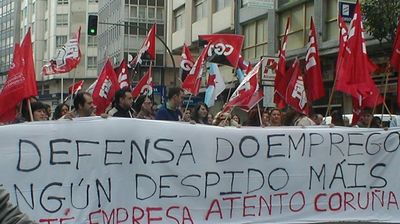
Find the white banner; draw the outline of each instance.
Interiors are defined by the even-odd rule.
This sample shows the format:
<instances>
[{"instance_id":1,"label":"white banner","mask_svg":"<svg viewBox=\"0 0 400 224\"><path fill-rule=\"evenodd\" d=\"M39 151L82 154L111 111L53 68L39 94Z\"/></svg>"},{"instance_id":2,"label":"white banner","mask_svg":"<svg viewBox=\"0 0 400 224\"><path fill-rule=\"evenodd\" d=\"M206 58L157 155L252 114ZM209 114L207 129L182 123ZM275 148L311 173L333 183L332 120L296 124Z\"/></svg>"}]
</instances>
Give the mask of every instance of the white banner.
<instances>
[{"instance_id":1,"label":"white banner","mask_svg":"<svg viewBox=\"0 0 400 224\"><path fill-rule=\"evenodd\" d=\"M400 138L399 129L326 128L322 127L299 128L289 127L263 128L236 128L195 125L185 123L123 119L95 119L38 122L0 127L1 163L0 184L10 193L12 201L39 223L214 223L309 223L327 221L361 221L400 222L399 203L400 191L399 152Z\"/></svg>"}]
</instances>

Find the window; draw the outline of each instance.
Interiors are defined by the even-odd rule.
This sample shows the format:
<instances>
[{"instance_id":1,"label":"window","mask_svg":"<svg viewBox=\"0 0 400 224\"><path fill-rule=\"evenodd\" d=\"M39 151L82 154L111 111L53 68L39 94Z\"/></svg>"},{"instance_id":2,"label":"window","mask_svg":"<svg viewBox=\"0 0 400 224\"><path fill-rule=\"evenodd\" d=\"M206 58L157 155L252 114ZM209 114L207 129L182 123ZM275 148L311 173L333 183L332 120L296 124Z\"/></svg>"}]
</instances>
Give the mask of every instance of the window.
<instances>
[{"instance_id":1,"label":"window","mask_svg":"<svg viewBox=\"0 0 400 224\"><path fill-rule=\"evenodd\" d=\"M160 36L164 36L164 25L162 24L157 24L157 35Z\"/></svg>"},{"instance_id":2,"label":"window","mask_svg":"<svg viewBox=\"0 0 400 224\"><path fill-rule=\"evenodd\" d=\"M139 6L139 11L138 15L139 13L139 18L146 18L146 7L144 6Z\"/></svg>"},{"instance_id":3,"label":"window","mask_svg":"<svg viewBox=\"0 0 400 224\"><path fill-rule=\"evenodd\" d=\"M88 45L89 47L93 47L97 46L97 38L96 36L92 36L88 35Z\"/></svg>"},{"instance_id":4,"label":"window","mask_svg":"<svg viewBox=\"0 0 400 224\"><path fill-rule=\"evenodd\" d=\"M215 7L215 11L219 11L228 6L230 6L232 1L230 0L216 0L215 3L216 4Z\"/></svg>"},{"instance_id":5,"label":"window","mask_svg":"<svg viewBox=\"0 0 400 224\"><path fill-rule=\"evenodd\" d=\"M326 15L325 21L326 25L326 34L327 35L323 34L324 40L337 40L337 36L339 35L339 31L337 23L337 13L338 15L337 8L337 0L328 0L326 1L327 7L325 7L326 11L325 15Z\"/></svg>"},{"instance_id":6,"label":"window","mask_svg":"<svg viewBox=\"0 0 400 224\"><path fill-rule=\"evenodd\" d=\"M308 35L310 23L310 18L314 13L314 7L313 2L304 2L306 3L299 4L285 10L279 16L279 30L278 43L281 43L281 40L284 34L288 16L291 17L290 31L288 37L290 41L288 41L287 50L290 50L302 48L307 44L308 40Z\"/></svg>"},{"instance_id":7,"label":"window","mask_svg":"<svg viewBox=\"0 0 400 224\"><path fill-rule=\"evenodd\" d=\"M195 1L194 14L194 21L198 21L203 18L207 16L206 0L197 0Z\"/></svg>"},{"instance_id":8,"label":"window","mask_svg":"<svg viewBox=\"0 0 400 224\"><path fill-rule=\"evenodd\" d=\"M267 34L268 36L267 27L267 19L265 18L266 19L261 19L243 26L243 33L245 36L245 40L243 50L244 57L246 60L250 60L259 58L267 53L267 39L268 41Z\"/></svg>"},{"instance_id":9,"label":"window","mask_svg":"<svg viewBox=\"0 0 400 224\"><path fill-rule=\"evenodd\" d=\"M68 0L57 0L57 4L61 5L68 4Z\"/></svg>"},{"instance_id":10,"label":"window","mask_svg":"<svg viewBox=\"0 0 400 224\"><path fill-rule=\"evenodd\" d=\"M177 9L174 13L174 29L173 29L175 32L182 29L184 26L184 18L183 20L184 14L184 10L185 8L183 7L181 7Z\"/></svg>"},{"instance_id":11,"label":"window","mask_svg":"<svg viewBox=\"0 0 400 224\"><path fill-rule=\"evenodd\" d=\"M96 69L97 67L97 57L95 56L88 56L87 59L87 68L90 69Z\"/></svg>"},{"instance_id":12,"label":"window","mask_svg":"<svg viewBox=\"0 0 400 224\"><path fill-rule=\"evenodd\" d=\"M61 35L63 36L56 36L56 47L59 48L63 46L67 41L67 36L65 35Z\"/></svg>"},{"instance_id":13,"label":"window","mask_svg":"<svg viewBox=\"0 0 400 224\"><path fill-rule=\"evenodd\" d=\"M164 9L160 7L158 7L156 13L157 19L159 20L163 20L164 19L163 16L163 11Z\"/></svg>"},{"instance_id":14,"label":"window","mask_svg":"<svg viewBox=\"0 0 400 224\"><path fill-rule=\"evenodd\" d=\"M148 7L148 18L153 19L155 19L155 8L153 7Z\"/></svg>"},{"instance_id":15,"label":"window","mask_svg":"<svg viewBox=\"0 0 400 224\"><path fill-rule=\"evenodd\" d=\"M98 0L89 0L89 3L98 3Z\"/></svg>"},{"instance_id":16,"label":"window","mask_svg":"<svg viewBox=\"0 0 400 224\"><path fill-rule=\"evenodd\" d=\"M130 17L131 18L137 18L138 17L137 6L130 6L130 15L129 13Z\"/></svg>"},{"instance_id":17,"label":"window","mask_svg":"<svg viewBox=\"0 0 400 224\"><path fill-rule=\"evenodd\" d=\"M68 14L57 14L56 17L56 25L59 26L67 26L68 24Z\"/></svg>"}]
</instances>

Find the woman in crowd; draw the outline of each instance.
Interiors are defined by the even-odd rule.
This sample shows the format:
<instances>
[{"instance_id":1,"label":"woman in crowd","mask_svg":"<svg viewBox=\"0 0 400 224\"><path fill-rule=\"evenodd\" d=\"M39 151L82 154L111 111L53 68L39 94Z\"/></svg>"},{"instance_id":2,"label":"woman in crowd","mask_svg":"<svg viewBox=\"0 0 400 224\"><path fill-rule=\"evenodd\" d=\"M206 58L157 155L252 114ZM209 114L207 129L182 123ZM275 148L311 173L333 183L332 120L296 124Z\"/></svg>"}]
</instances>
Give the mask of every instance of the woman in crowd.
<instances>
[{"instance_id":1,"label":"woman in crowd","mask_svg":"<svg viewBox=\"0 0 400 224\"><path fill-rule=\"evenodd\" d=\"M49 119L47 113L47 108L44 103L37 101L39 102L35 102L31 103L31 107L33 118L33 120L31 118L28 112L25 118L27 122L28 121L45 121Z\"/></svg>"},{"instance_id":2,"label":"woman in crowd","mask_svg":"<svg viewBox=\"0 0 400 224\"><path fill-rule=\"evenodd\" d=\"M67 113L68 113L69 109L69 106L67 104L63 103L59 104L58 104L54 111L52 120L57 120L59 119Z\"/></svg>"},{"instance_id":3,"label":"woman in crowd","mask_svg":"<svg viewBox=\"0 0 400 224\"><path fill-rule=\"evenodd\" d=\"M305 115L296 111L295 109L289 108L285 118L284 125L287 126L308 126L315 125L315 123L309 118Z\"/></svg>"},{"instance_id":4,"label":"woman in crowd","mask_svg":"<svg viewBox=\"0 0 400 224\"><path fill-rule=\"evenodd\" d=\"M276 108L275 108L270 111L270 126L281 126L282 124L282 114L280 109Z\"/></svg>"},{"instance_id":5,"label":"woman in crowd","mask_svg":"<svg viewBox=\"0 0 400 224\"><path fill-rule=\"evenodd\" d=\"M196 123L203 124L209 124L208 121L208 114L209 110L206 104L202 103L198 103L194 109L192 115L192 121L193 119Z\"/></svg>"},{"instance_id":6,"label":"woman in crowd","mask_svg":"<svg viewBox=\"0 0 400 224\"><path fill-rule=\"evenodd\" d=\"M222 111L217 113L213 122L213 125L222 127L229 126L240 127L240 125L235 121L231 119L231 115L228 113L223 113Z\"/></svg>"},{"instance_id":7,"label":"woman in crowd","mask_svg":"<svg viewBox=\"0 0 400 224\"><path fill-rule=\"evenodd\" d=\"M257 127L261 126L260 122L260 118L258 109L257 107L253 107L249 112L248 114L248 118L246 122L245 121L245 126L259 126Z\"/></svg>"},{"instance_id":8,"label":"woman in crowd","mask_svg":"<svg viewBox=\"0 0 400 224\"><path fill-rule=\"evenodd\" d=\"M185 109L187 110L182 110L182 121L185 122L189 122L191 121L192 113L192 109L190 108Z\"/></svg>"},{"instance_id":9,"label":"woman in crowd","mask_svg":"<svg viewBox=\"0 0 400 224\"><path fill-rule=\"evenodd\" d=\"M231 116L233 117L232 118L237 124L241 124L241 120L239 116L240 115L235 114Z\"/></svg>"}]
</instances>

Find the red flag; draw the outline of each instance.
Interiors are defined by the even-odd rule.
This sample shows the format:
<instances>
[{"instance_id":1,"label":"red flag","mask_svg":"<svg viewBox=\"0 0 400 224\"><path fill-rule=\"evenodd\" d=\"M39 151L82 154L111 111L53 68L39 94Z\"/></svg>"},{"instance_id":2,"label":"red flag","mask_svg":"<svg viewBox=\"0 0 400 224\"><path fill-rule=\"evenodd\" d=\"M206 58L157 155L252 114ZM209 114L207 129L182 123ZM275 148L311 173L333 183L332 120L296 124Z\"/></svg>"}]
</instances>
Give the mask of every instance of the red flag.
<instances>
[{"instance_id":1,"label":"red flag","mask_svg":"<svg viewBox=\"0 0 400 224\"><path fill-rule=\"evenodd\" d=\"M230 66L236 68L238 65L239 57L242 47L244 39L244 36L240 35L230 34L210 34L208 35L199 35L199 46L203 46L207 44L209 46L207 54L207 57L211 57L209 61L210 62L218 63Z\"/></svg>"},{"instance_id":2,"label":"red flag","mask_svg":"<svg viewBox=\"0 0 400 224\"><path fill-rule=\"evenodd\" d=\"M400 75L400 19L399 17L396 31L396 35L395 40L393 45L393 49L390 62L391 62L391 64L394 69L395 70L399 72Z\"/></svg>"},{"instance_id":3,"label":"red flag","mask_svg":"<svg viewBox=\"0 0 400 224\"><path fill-rule=\"evenodd\" d=\"M182 80L186 80L185 79L191 70L193 66L194 62L194 60L191 54L189 49L186 44L184 44L181 56L180 71L180 76Z\"/></svg>"},{"instance_id":4,"label":"red flag","mask_svg":"<svg viewBox=\"0 0 400 224\"><path fill-rule=\"evenodd\" d=\"M307 115L309 114L309 109L307 103L308 103L306 91L304 85L303 79L301 73L299 60L296 58L292 65L290 69L288 70L287 75L291 77L286 90L285 99L286 103L292 107L292 108L301 113Z\"/></svg>"},{"instance_id":5,"label":"red flag","mask_svg":"<svg viewBox=\"0 0 400 224\"><path fill-rule=\"evenodd\" d=\"M348 31L347 24L346 24L341 16L339 16L339 27L340 31L339 38L339 46L338 57L336 65L336 71L339 71L340 64L344 55L345 50L347 43Z\"/></svg>"},{"instance_id":6,"label":"red flag","mask_svg":"<svg viewBox=\"0 0 400 224\"><path fill-rule=\"evenodd\" d=\"M362 103L361 98L357 99L357 98L352 97L353 113L352 118L352 122L351 124L352 126L357 125L358 122L361 116L362 109Z\"/></svg>"},{"instance_id":7,"label":"red flag","mask_svg":"<svg viewBox=\"0 0 400 224\"><path fill-rule=\"evenodd\" d=\"M368 57L364 38L362 20L361 8L359 2L357 1L354 15L350 25L350 29L346 49L341 60L343 61L338 68L336 80L337 80L335 89L351 95L356 98L362 97L363 107L373 107L382 103L383 99L380 94L380 92L371 77L371 73L377 69L376 65L372 63Z\"/></svg>"},{"instance_id":8,"label":"red flag","mask_svg":"<svg viewBox=\"0 0 400 224\"><path fill-rule=\"evenodd\" d=\"M209 45L207 45L202 51L192 68L186 78L182 84L182 88L186 90L192 94L192 95L197 96L199 92L202 76L203 65L207 56L208 48L209 50Z\"/></svg>"},{"instance_id":9,"label":"red flag","mask_svg":"<svg viewBox=\"0 0 400 224\"><path fill-rule=\"evenodd\" d=\"M309 34L309 40L307 46L307 52L305 60L306 64L305 68L304 83L307 90L307 99L311 102L321 98L325 95L325 92L322 78L320 61L317 42L317 37L313 19L313 17L311 17L310 29Z\"/></svg>"},{"instance_id":10,"label":"red flag","mask_svg":"<svg viewBox=\"0 0 400 224\"><path fill-rule=\"evenodd\" d=\"M63 47L57 50L55 58L50 60L50 62L44 65L42 69L43 75L47 75L64 73L68 72L77 67L80 62L81 57L81 53L79 45L80 41L80 36L81 28L80 26L78 32L73 34L71 39L69 39L67 43L65 43Z\"/></svg>"},{"instance_id":11,"label":"red flag","mask_svg":"<svg viewBox=\"0 0 400 224\"><path fill-rule=\"evenodd\" d=\"M0 122L9 122L13 121L16 117L16 108L18 104L25 98L24 93L24 86L26 79L23 73L24 71L24 65L19 44L15 44L13 62L10 67L7 79L0 93Z\"/></svg>"},{"instance_id":12,"label":"red flag","mask_svg":"<svg viewBox=\"0 0 400 224\"><path fill-rule=\"evenodd\" d=\"M94 88L92 96L94 105L96 105L96 115L100 115L100 114L104 113L109 104L111 103L115 93L119 88L118 80L111 63L109 59L108 59L103 68L97 80L97 82Z\"/></svg>"},{"instance_id":13,"label":"red flag","mask_svg":"<svg viewBox=\"0 0 400 224\"><path fill-rule=\"evenodd\" d=\"M237 106L247 111L251 109L255 105L263 98L263 93L261 94L259 86L259 72L262 62L262 60L255 65L255 66L250 72L243 80L232 95L229 100L225 107L223 108L223 112L226 112L232 109L233 107Z\"/></svg>"},{"instance_id":14,"label":"red flag","mask_svg":"<svg viewBox=\"0 0 400 224\"><path fill-rule=\"evenodd\" d=\"M288 35L290 28L290 17L288 17L285 32L284 34L281 49L280 47L278 58L279 56L277 68L274 73L276 73L274 83L275 87L274 98L274 102L278 108L283 109L285 106L285 102L284 98L287 85L288 82L290 78L286 77L286 48L288 39Z\"/></svg>"},{"instance_id":15,"label":"red flag","mask_svg":"<svg viewBox=\"0 0 400 224\"><path fill-rule=\"evenodd\" d=\"M25 89L24 94L24 98L28 98L32 96L37 96L37 87L35 70L34 65L33 53L31 37L31 29L29 28L27 33L24 38L20 46L21 52L20 52L24 61L24 69L23 73L25 77L25 81L24 86Z\"/></svg>"},{"instance_id":16,"label":"red flag","mask_svg":"<svg viewBox=\"0 0 400 224\"><path fill-rule=\"evenodd\" d=\"M139 65L143 64L142 63L142 61L147 55L151 60L155 60L156 55L155 51L155 47L156 29L156 24L153 24L152 28L149 31L142 45L134 59L129 63L130 67L135 68Z\"/></svg>"},{"instance_id":17,"label":"red flag","mask_svg":"<svg viewBox=\"0 0 400 224\"><path fill-rule=\"evenodd\" d=\"M128 69L127 64L125 59L123 59L119 67L117 72L117 76L119 84L119 88L121 89L125 88L129 88L130 86L130 81Z\"/></svg>"},{"instance_id":18,"label":"red flag","mask_svg":"<svg viewBox=\"0 0 400 224\"><path fill-rule=\"evenodd\" d=\"M239 68L246 74L250 72L252 68L252 67L250 63L245 61L242 55L239 55L238 65L238 69Z\"/></svg>"},{"instance_id":19,"label":"red flag","mask_svg":"<svg viewBox=\"0 0 400 224\"><path fill-rule=\"evenodd\" d=\"M398 23L396 31L396 36L393 47L393 51L391 56L391 60L390 61L393 68L395 70L398 72L397 89L397 104L400 108L400 19L398 19Z\"/></svg>"},{"instance_id":20,"label":"red flag","mask_svg":"<svg viewBox=\"0 0 400 224\"><path fill-rule=\"evenodd\" d=\"M153 91L152 90L152 67L150 66L148 71L146 73L141 79L135 88L133 89L132 94L132 95L134 98L140 95L151 95Z\"/></svg>"},{"instance_id":21,"label":"red flag","mask_svg":"<svg viewBox=\"0 0 400 224\"><path fill-rule=\"evenodd\" d=\"M74 94L74 95L78 93L81 90L84 83L84 80L80 80L69 87L69 95Z\"/></svg>"}]
</instances>

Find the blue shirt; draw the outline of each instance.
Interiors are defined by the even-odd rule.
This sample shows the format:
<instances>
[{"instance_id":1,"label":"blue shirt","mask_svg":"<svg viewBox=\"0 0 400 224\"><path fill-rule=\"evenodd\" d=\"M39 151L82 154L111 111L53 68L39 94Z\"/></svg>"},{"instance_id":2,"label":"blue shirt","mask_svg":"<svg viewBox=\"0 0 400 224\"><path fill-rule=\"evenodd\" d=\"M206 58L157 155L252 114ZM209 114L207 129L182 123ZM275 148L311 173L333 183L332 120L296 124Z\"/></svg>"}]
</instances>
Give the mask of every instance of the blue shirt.
<instances>
[{"instance_id":1,"label":"blue shirt","mask_svg":"<svg viewBox=\"0 0 400 224\"><path fill-rule=\"evenodd\" d=\"M155 119L158 120L176 121L180 121L180 119L182 116L182 115L179 109L173 110L167 108L166 105L163 105L158 111L156 114Z\"/></svg>"}]
</instances>

